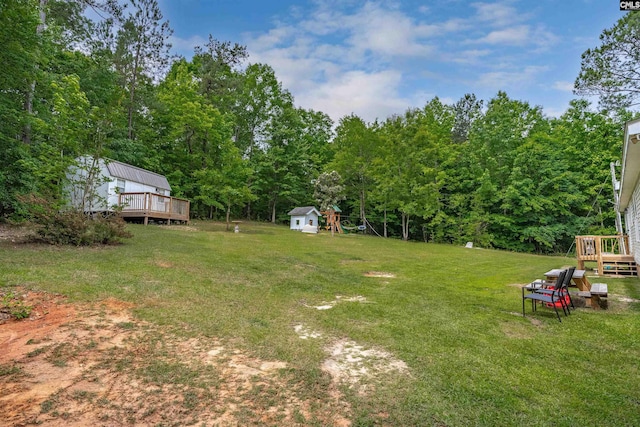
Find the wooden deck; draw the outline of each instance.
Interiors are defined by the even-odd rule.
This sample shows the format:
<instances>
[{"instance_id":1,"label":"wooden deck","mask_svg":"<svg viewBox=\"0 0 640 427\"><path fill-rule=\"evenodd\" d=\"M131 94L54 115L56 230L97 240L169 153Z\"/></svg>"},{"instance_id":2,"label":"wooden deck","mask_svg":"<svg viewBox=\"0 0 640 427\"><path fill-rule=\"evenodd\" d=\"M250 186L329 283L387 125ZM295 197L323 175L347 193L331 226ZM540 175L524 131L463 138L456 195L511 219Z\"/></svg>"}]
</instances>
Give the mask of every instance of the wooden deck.
<instances>
[{"instance_id":1,"label":"wooden deck","mask_svg":"<svg viewBox=\"0 0 640 427\"><path fill-rule=\"evenodd\" d=\"M586 261L592 261L597 262L597 266L598 274L602 276L621 277L638 276L638 268L634 258L630 253L629 249L628 236L624 235L616 235L614 236L576 236L576 254L578 262L578 269L584 270L584 265Z\"/></svg>"},{"instance_id":2,"label":"wooden deck","mask_svg":"<svg viewBox=\"0 0 640 427\"><path fill-rule=\"evenodd\" d=\"M190 203L188 200L166 196L154 193L142 192L139 193L131 192L119 194L119 199L118 203L122 208L122 218L141 219L147 226L149 219L165 221L169 224L173 221L183 222L188 223Z\"/></svg>"}]
</instances>

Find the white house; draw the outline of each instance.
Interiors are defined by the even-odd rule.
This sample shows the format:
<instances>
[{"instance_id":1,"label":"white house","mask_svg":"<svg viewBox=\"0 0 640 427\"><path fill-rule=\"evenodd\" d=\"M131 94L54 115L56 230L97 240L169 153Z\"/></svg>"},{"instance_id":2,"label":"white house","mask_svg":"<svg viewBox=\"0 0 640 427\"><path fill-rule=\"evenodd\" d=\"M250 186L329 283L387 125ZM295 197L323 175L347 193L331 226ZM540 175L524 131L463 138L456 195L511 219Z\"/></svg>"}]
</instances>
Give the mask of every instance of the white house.
<instances>
[{"instance_id":1,"label":"white house","mask_svg":"<svg viewBox=\"0 0 640 427\"><path fill-rule=\"evenodd\" d=\"M69 189L71 202L75 206L81 206L84 198L85 211L106 211L119 204L119 193L152 193L164 196L170 196L171 188L165 176L140 168L117 161L106 159L95 159L89 156L77 158L77 166L73 167L68 177L70 182ZM165 203L163 199L158 203Z\"/></svg>"},{"instance_id":2,"label":"white house","mask_svg":"<svg viewBox=\"0 0 640 427\"><path fill-rule=\"evenodd\" d=\"M71 168L68 174L68 191L71 204L88 212L100 212L111 211L115 205L123 207L122 216L132 218L143 218L145 225L149 218L166 221L189 221L189 201L171 197L171 188L166 177L162 175L118 161L106 159L95 159L89 156L77 158L77 164Z\"/></svg>"},{"instance_id":3,"label":"white house","mask_svg":"<svg viewBox=\"0 0 640 427\"><path fill-rule=\"evenodd\" d=\"M291 216L290 229L294 230L298 230L302 231L305 225L309 225L315 227L317 227L319 224L318 220L321 215L319 211L313 206L308 206L304 207L297 207L292 210L287 214Z\"/></svg>"},{"instance_id":4,"label":"white house","mask_svg":"<svg viewBox=\"0 0 640 427\"><path fill-rule=\"evenodd\" d=\"M620 187L618 201L618 211L624 215L626 232L629 238L630 253L634 256L636 263L640 264L640 187L639 183L640 173L640 119L626 123L625 130Z\"/></svg>"}]
</instances>

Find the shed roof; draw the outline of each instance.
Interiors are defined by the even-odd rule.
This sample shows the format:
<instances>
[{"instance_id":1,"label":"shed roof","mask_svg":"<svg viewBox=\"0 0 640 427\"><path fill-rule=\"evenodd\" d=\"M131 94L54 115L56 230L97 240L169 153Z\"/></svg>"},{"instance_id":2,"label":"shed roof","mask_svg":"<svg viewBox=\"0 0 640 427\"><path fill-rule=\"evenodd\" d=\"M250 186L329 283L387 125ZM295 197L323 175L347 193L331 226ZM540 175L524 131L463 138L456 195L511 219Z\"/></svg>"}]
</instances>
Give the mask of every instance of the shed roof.
<instances>
[{"instance_id":1,"label":"shed roof","mask_svg":"<svg viewBox=\"0 0 640 427\"><path fill-rule=\"evenodd\" d=\"M292 210L288 213L288 215L293 216L303 216L315 211L316 215L320 215L320 212L313 206L308 206L304 207L297 207Z\"/></svg>"},{"instance_id":2,"label":"shed roof","mask_svg":"<svg viewBox=\"0 0 640 427\"><path fill-rule=\"evenodd\" d=\"M171 191L171 188L166 177L162 175L140 168L128 164L113 160L109 160L107 163L108 170L111 176L130 181L136 182L155 187L159 189L167 190Z\"/></svg>"}]
</instances>

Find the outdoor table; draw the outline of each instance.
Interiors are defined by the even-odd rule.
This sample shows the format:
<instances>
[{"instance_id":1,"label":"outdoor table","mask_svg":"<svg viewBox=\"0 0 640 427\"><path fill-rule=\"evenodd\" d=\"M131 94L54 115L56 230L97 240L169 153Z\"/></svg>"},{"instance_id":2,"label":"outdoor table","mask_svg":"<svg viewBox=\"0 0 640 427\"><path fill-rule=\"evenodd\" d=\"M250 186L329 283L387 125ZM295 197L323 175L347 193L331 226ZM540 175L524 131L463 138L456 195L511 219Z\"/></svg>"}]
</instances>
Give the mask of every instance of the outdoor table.
<instances>
[{"instance_id":1,"label":"outdoor table","mask_svg":"<svg viewBox=\"0 0 640 427\"><path fill-rule=\"evenodd\" d=\"M591 285L586 276L586 270L575 270L572 279L573 281L580 291L590 291ZM563 269L552 269L544 274L548 281L554 282L562 270Z\"/></svg>"}]
</instances>

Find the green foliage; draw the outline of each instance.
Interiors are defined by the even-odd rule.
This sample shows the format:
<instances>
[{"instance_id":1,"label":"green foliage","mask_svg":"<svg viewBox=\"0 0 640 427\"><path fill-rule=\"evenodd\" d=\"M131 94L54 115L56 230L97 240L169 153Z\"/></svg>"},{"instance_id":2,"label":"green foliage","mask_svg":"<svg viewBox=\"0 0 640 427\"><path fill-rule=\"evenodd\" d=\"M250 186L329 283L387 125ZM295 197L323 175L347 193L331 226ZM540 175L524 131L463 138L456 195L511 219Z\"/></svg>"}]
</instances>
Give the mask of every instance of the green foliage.
<instances>
[{"instance_id":1,"label":"green foliage","mask_svg":"<svg viewBox=\"0 0 640 427\"><path fill-rule=\"evenodd\" d=\"M625 13L612 28L604 30L600 36L601 45L595 48L586 50L582 55L581 70L575 82L576 93L583 96L599 96L601 105L606 108L615 110L628 107L636 103L640 92L640 78L637 73L637 65L640 61L640 50L637 43L640 38L640 15L636 13Z\"/></svg>"},{"instance_id":2,"label":"green foliage","mask_svg":"<svg viewBox=\"0 0 640 427\"><path fill-rule=\"evenodd\" d=\"M336 171L332 171L329 173L323 173L318 176L314 183L315 188L314 193L314 197L319 204L321 211L333 210L333 206L337 205L339 201L344 200L344 187L342 184L342 179Z\"/></svg>"},{"instance_id":3,"label":"green foliage","mask_svg":"<svg viewBox=\"0 0 640 427\"><path fill-rule=\"evenodd\" d=\"M336 136L332 143L333 153L333 160L328 166L328 170L336 170L343 179L347 192L347 196L357 208L359 219L364 222L369 205L369 195L374 182L374 161L379 155L379 141L372 126L368 126L360 117L353 114L341 119L336 131Z\"/></svg>"},{"instance_id":4,"label":"green foliage","mask_svg":"<svg viewBox=\"0 0 640 427\"><path fill-rule=\"evenodd\" d=\"M0 293L0 311L8 314L19 320L24 319L29 317L33 308L25 303L20 297L10 291L5 293Z\"/></svg>"},{"instance_id":5,"label":"green foliage","mask_svg":"<svg viewBox=\"0 0 640 427\"><path fill-rule=\"evenodd\" d=\"M30 213L22 195L33 194L64 206L66 173L80 155L114 159L167 175L174 195L190 199L193 218L243 217L277 222L287 220L286 213L294 206L313 204L314 180L321 172L336 170L344 180L346 200L342 205L343 216L367 225L367 230L389 237L459 244L471 240L478 246L542 253L565 252L571 245L575 233L612 233L614 214L610 204L609 163L620 159L622 125L632 114L616 108L615 114L591 110L588 101L575 100L560 118L546 119L539 108L511 98L503 90L486 102L469 93L450 106L436 98L417 109L371 124L352 114L341 119L336 128L325 113L296 108L293 97L268 64L247 64L248 54L245 46L212 38L189 60L170 58L167 41L171 31L156 0L132 1L126 10L117 2L78 2L50 0L43 10L47 26L39 26L40 1L7 0L0 11L0 60L7 68L0 78L0 202L0 219L24 220ZM584 53L582 72L576 83L581 93L600 94L607 104L625 105L632 101L638 81L631 72L639 57L632 45L638 30L639 14L625 14L615 27L602 33L602 46ZM91 22L84 11L89 4L105 18ZM110 235L98 226L97 235Z\"/></svg>"},{"instance_id":6,"label":"green foliage","mask_svg":"<svg viewBox=\"0 0 640 427\"><path fill-rule=\"evenodd\" d=\"M61 209L47 200L32 196L24 199L29 205L33 227L39 241L50 244L59 245L73 245L77 246L99 244L111 244L119 242L123 238L131 238L131 234L126 230L124 221L117 212L100 215L90 215L75 209Z\"/></svg>"}]
</instances>

